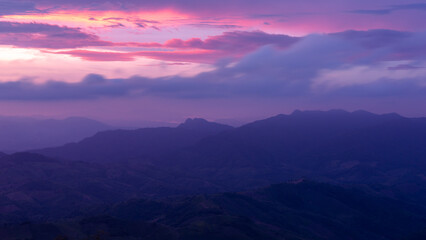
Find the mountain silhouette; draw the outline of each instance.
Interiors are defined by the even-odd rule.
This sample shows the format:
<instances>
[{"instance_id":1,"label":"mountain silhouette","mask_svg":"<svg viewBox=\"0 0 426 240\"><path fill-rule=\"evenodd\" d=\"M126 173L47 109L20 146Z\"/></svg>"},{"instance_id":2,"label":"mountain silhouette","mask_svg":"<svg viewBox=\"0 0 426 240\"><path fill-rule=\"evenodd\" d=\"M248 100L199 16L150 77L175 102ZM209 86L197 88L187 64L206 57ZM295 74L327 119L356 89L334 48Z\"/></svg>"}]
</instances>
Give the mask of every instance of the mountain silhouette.
<instances>
[{"instance_id":1,"label":"mountain silhouette","mask_svg":"<svg viewBox=\"0 0 426 240\"><path fill-rule=\"evenodd\" d=\"M226 125L213 122L210 122L204 119L200 118L188 118L185 122L179 125L178 128L182 128L183 129L201 131L206 132L210 132L213 134L218 133L224 131L233 129L233 127Z\"/></svg>"},{"instance_id":2,"label":"mountain silhouette","mask_svg":"<svg viewBox=\"0 0 426 240\"><path fill-rule=\"evenodd\" d=\"M426 118L407 118L394 114L375 114L363 111L348 112L339 110L329 111L296 111L289 115L280 115L251 123L235 128L208 122L201 119L190 119L175 128L152 128L133 130L118 130L101 132L80 142L54 148L34 151L56 159L97 163L107 168L116 167L130 168L143 174L148 169L156 169L152 179L159 180L166 186L173 184L185 185L185 192L235 191L257 187L303 177L323 181L339 183L374 184L384 185L392 188L411 200L418 202L426 201L426 187L424 175L426 168L426 147ZM154 191L153 196L160 195ZM163 195L164 191L158 190Z\"/></svg>"},{"instance_id":3,"label":"mountain silhouette","mask_svg":"<svg viewBox=\"0 0 426 240\"><path fill-rule=\"evenodd\" d=\"M194 144L198 141L210 135L233 129L232 127L216 123L212 123L202 119L188 119L182 124L175 128L166 127L154 128L146 128L134 130L115 130L100 132L77 143L67 144L63 146L33 151L55 158L81 161L98 162L106 162L123 161L137 159L146 162L152 161L165 155L166 154Z\"/></svg>"},{"instance_id":4,"label":"mountain silhouette","mask_svg":"<svg viewBox=\"0 0 426 240\"><path fill-rule=\"evenodd\" d=\"M422 171L426 170L426 147L426 119L418 118L405 118L396 114L377 115L363 111L349 112L338 110L326 111L296 111L289 115L281 115L258 121L236 128L209 122L201 119L189 119L184 123L175 128L150 128L134 130L118 130L102 132L78 142L59 147L34 151L53 158L102 163L110 163L131 162L136 166L150 165L178 173L190 172L192 176L209 181L222 186L240 188L265 185L294 178L307 176L323 180L352 181L366 183L392 183L398 180L410 178L414 181L421 181Z\"/></svg>"}]
</instances>

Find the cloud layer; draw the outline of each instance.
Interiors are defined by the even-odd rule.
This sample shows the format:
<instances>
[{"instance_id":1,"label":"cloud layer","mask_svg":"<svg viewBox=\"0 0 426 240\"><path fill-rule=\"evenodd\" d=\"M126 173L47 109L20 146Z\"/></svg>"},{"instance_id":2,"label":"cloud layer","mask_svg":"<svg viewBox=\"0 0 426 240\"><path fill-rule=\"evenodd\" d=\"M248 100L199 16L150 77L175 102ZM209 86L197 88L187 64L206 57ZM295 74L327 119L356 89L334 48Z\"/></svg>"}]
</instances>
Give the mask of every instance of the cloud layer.
<instances>
[{"instance_id":1,"label":"cloud layer","mask_svg":"<svg viewBox=\"0 0 426 240\"><path fill-rule=\"evenodd\" d=\"M74 102L77 110L82 101L89 103L113 101L141 102L150 100L153 106L160 100L167 107L169 103L184 102L194 104L210 101L212 107L218 102L234 103L235 108L249 98L251 103L261 102L274 104L304 101L336 103L363 102L368 106L379 99L394 104L404 98L412 101L425 100L426 52L426 4L424 0L356 0L264 0L163 0L151 1L129 0L0 0L0 104L7 106L19 103L26 105L37 103L41 106L64 106L65 102Z\"/></svg>"},{"instance_id":2,"label":"cloud layer","mask_svg":"<svg viewBox=\"0 0 426 240\"><path fill-rule=\"evenodd\" d=\"M410 97L417 96L426 96L426 34L380 30L374 31L351 31L333 34L311 35L298 40L287 47L289 38L280 38L281 44L264 46L234 62L224 62L217 65L215 70L202 73L192 77L177 76L157 78L146 78L137 76L124 79L107 79L100 75L93 74L76 83L67 83L56 81L49 81L43 84L36 84L27 80L0 83L0 100L36 100L41 101L119 97L136 97L151 96L167 98L240 98L244 97L259 98L281 98L298 97L327 99L352 97L356 98L394 96ZM216 46L212 43L206 45L209 41L190 41L185 42L175 41L167 43L180 48L195 45L207 48Z\"/></svg>"}]
</instances>

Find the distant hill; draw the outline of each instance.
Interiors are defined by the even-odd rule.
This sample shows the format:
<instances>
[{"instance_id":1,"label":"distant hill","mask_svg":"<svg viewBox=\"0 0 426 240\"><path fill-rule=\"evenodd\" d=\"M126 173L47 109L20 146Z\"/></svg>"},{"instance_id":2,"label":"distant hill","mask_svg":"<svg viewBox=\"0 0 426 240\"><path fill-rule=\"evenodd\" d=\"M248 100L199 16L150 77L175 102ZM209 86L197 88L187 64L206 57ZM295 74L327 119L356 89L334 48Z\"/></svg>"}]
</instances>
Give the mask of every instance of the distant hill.
<instances>
[{"instance_id":1,"label":"distant hill","mask_svg":"<svg viewBox=\"0 0 426 240\"><path fill-rule=\"evenodd\" d=\"M178 128L196 131L200 131L208 133L209 132L213 134L219 133L224 131L233 129L233 127L226 125L213 122L208 122L207 120L199 118L189 118L183 123L178 126Z\"/></svg>"},{"instance_id":2,"label":"distant hill","mask_svg":"<svg viewBox=\"0 0 426 240\"><path fill-rule=\"evenodd\" d=\"M17 151L21 151L40 148L59 146L66 143L79 141L100 131L111 129L111 127L100 122L85 118L75 117L67 118L62 120L50 119L40 119L20 117L0 117L0 151L8 152Z\"/></svg>"},{"instance_id":3,"label":"distant hill","mask_svg":"<svg viewBox=\"0 0 426 240\"><path fill-rule=\"evenodd\" d=\"M117 162L135 159L138 159L144 162L149 162L155 160L179 149L193 145L205 137L233 129L232 127L207 121L203 119L189 119L175 128L164 127L156 128L145 128L134 130L115 130L100 132L93 136L76 143L67 144L63 146L33 151L50 157L68 160L72 160L104 163L107 162Z\"/></svg>"},{"instance_id":4,"label":"distant hill","mask_svg":"<svg viewBox=\"0 0 426 240\"><path fill-rule=\"evenodd\" d=\"M154 201L148 200L132 200L111 206L94 209L74 220L54 222L29 222L17 225L11 224L0 226L0 238L6 240L19 238L36 240L55 239L116 239L129 240L134 239L157 240L193 240L197 239L210 240L232 240L236 239L251 240L280 240L284 239L305 240L323 239L334 240L348 239L355 240L381 240L422 239L426 225L426 210L421 208L352 187L341 187L302 180L289 183L273 185L269 187L247 192L210 195L202 195Z\"/></svg>"}]
</instances>

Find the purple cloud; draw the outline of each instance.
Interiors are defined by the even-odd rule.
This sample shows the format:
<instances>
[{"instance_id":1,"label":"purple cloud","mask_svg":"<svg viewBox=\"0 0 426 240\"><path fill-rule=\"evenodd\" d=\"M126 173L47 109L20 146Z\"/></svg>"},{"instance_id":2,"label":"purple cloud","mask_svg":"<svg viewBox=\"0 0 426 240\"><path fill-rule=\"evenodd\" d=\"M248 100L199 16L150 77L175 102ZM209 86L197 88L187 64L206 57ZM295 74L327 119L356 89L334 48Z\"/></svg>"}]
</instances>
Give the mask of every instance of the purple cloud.
<instances>
[{"instance_id":1,"label":"purple cloud","mask_svg":"<svg viewBox=\"0 0 426 240\"><path fill-rule=\"evenodd\" d=\"M356 31L352 30L338 33L330 34L342 38L348 41L354 42L361 45L366 48L370 48L372 49L376 48L387 47L393 45L401 44L401 43L412 35L412 33L383 29L379 29L375 30L361 31Z\"/></svg>"},{"instance_id":2,"label":"purple cloud","mask_svg":"<svg viewBox=\"0 0 426 240\"><path fill-rule=\"evenodd\" d=\"M347 31L339 33L329 34L332 36L338 37L350 43L361 47L358 58L363 59L368 63L374 59L375 61L392 60L406 60L425 59L426 55L426 34L422 32L405 32L389 30L370 30L368 31Z\"/></svg>"},{"instance_id":3,"label":"purple cloud","mask_svg":"<svg viewBox=\"0 0 426 240\"><path fill-rule=\"evenodd\" d=\"M408 10L426 11L426 3L413 3L411 4L402 4L389 6L388 8L382 9L364 9L349 11L352 13L363 14L382 15L390 14L397 11Z\"/></svg>"},{"instance_id":4,"label":"purple cloud","mask_svg":"<svg viewBox=\"0 0 426 240\"><path fill-rule=\"evenodd\" d=\"M34 3L25 1L25 2L16 1L12 1L0 0L0 16L3 15L23 14L34 13L38 13L43 12L36 8Z\"/></svg>"},{"instance_id":5,"label":"purple cloud","mask_svg":"<svg viewBox=\"0 0 426 240\"><path fill-rule=\"evenodd\" d=\"M415 70L419 69L426 68L426 67L421 67L415 66L408 64L399 64L399 65L391 67L388 67L389 70Z\"/></svg>"},{"instance_id":6,"label":"purple cloud","mask_svg":"<svg viewBox=\"0 0 426 240\"><path fill-rule=\"evenodd\" d=\"M27 48L29 47L36 48L45 48L52 49L71 48L93 46L109 46L114 45L110 42L104 41L97 36L93 34L83 32L80 28L71 28L63 26L35 23L24 23L0 21L0 44L5 45L10 45Z\"/></svg>"},{"instance_id":7,"label":"purple cloud","mask_svg":"<svg viewBox=\"0 0 426 240\"><path fill-rule=\"evenodd\" d=\"M68 83L51 81L43 84L36 84L28 81L8 82L0 83L0 100L22 100L43 101L89 99L119 97L152 97L172 99L231 99L242 98L261 99L268 98L285 99L296 98L317 99L323 101L344 101L348 98L362 100L366 98L380 98L396 96L400 98L424 98L426 94L426 86L424 76L426 72L423 68L412 69L408 72L404 71L389 71L389 67L399 64L409 64L414 61L420 66L426 65L426 54L419 54L409 61L400 59L389 61L387 56L394 56L398 54L400 42L407 49L410 42L412 50L426 39L422 34L403 34L403 39L382 47L378 44L371 44L372 39L382 42L383 32L360 32L350 41L343 36L348 33L325 35L310 35L300 40L289 48L281 49L271 46L265 46L235 62L230 64L217 65L215 70L207 72L191 77L176 76L157 78L134 77L126 79L108 79L98 75L90 75L80 82L74 83ZM383 35L399 39L400 35L387 33ZM369 44L365 44L363 36L367 36ZM354 36L354 32L349 35Z\"/></svg>"}]
</instances>

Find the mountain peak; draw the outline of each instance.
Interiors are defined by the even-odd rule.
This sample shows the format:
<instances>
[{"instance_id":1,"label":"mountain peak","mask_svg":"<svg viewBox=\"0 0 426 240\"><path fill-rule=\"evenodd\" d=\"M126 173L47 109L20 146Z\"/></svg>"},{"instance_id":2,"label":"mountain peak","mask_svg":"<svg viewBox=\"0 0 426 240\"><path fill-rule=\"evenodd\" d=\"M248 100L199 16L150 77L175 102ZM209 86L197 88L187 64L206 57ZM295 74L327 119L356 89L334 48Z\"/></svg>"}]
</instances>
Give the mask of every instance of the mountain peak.
<instances>
[{"instance_id":1,"label":"mountain peak","mask_svg":"<svg viewBox=\"0 0 426 240\"><path fill-rule=\"evenodd\" d=\"M223 130L232 129L232 127L230 126L208 121L204 119L200 118L187 118L185 122L179 125L178 128L188 129L195 130L209 130L207 131L214 130Z\"/></svg>"},{"instance_id":2,"label":"mountain peak","mask_svg":"<svg viewBox=\"0 0 426 240\"><path fill-rule=\"evenodd\" d=\"M291 114L291 115L295 115L303 113L302 112L302 111L298 109L294 110Z\"/></svg>"},{"instance_id":3,"label":"mountain peak","mask_svg":"<svg viewBox=\"0 0 426 240\"><path fill-rule=\"evenodd\" d=\"M206 120L202 118L187 118L183 124L207 124L210 123Z\"/></svg>"}]
</instances>

